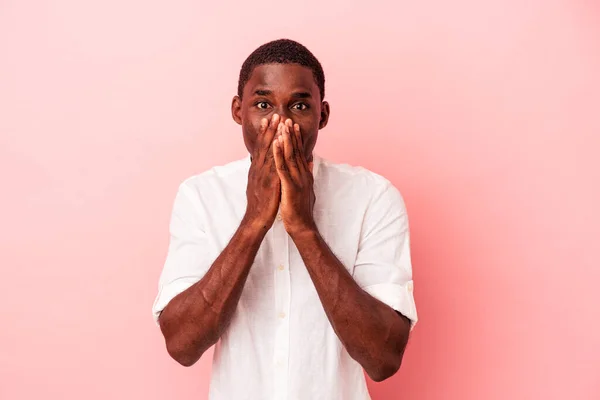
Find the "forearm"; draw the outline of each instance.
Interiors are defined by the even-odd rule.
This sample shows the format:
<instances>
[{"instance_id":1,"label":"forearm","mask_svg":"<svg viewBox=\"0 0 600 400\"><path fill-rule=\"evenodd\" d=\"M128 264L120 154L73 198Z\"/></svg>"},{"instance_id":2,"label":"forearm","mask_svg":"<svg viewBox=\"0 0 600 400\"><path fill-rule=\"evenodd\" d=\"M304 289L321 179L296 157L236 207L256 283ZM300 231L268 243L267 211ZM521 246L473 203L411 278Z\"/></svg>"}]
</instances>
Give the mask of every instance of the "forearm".
<instances>
[{"instance_id":1,"label":"forearm","mask_svg":"<svg viewBox=\"0 0 600 400\"><path fill-rule=\"evenodd\" d=\"M215 343L228 326L239 300L251 266L267 230L259 224L244 220L240 225L228 244L211 266L202 279L172 299L161 313L159 320L160 326L166 341L167 349L170 355L181 364L187 366L193 365L207 349Z\"/></svg>"},{"instance_id":2,"label":"forearm","mask_svg":"<svg viewBox=\"0 0 600 400\"><path fill-rule=\"evenodd\" d=\"M362 290L341 262L336 258L316 229L293 238L311 277L332 327L352 358L361 364L370 377L376 381L381 381L392 375L399 369L410 329L410 322L390 307Z\"/></svg>"}]
</instances>

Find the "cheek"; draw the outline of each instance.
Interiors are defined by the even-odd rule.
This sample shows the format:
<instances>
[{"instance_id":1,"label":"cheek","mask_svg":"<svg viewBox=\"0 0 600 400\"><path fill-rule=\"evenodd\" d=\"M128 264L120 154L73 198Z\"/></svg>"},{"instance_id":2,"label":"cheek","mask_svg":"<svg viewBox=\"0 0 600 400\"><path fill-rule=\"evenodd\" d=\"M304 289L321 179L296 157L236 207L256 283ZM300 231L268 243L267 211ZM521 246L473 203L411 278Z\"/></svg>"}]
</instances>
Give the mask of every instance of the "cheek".
<instances>
[{"instance_id":1,"label":"cheek","mask_svg":"<svg viewBox=\"0 0 600 400\"><path fill-rule=\"evenodd\" d=\"M307 144L314 141L318 133L319 126L318 121L311 118L312 119L304 124L300 123L300 127L302 135L303 143Z\"/></svg>"},{"instance_id":2,"label":"cheek","mask_svg":"<svg viewBox=\"0 0 600 400\"><path fill-rule=\"evenodd\" d=\"M302 136L304 150L308 153L312 152L315 146L318 134L317 132L312 132L308 134Z\"/></svg>"},{"instance_id":3,"label":"cheek","mask_svg":"<svg viewBox=\"0 0 600 400\"><path fill-rule=\"evenodd\" d=\"M260 127L260 123L253 120L245 120L247 121L243 121L242 127L244 132L244 135L249 142L254 143L256 142L257 137Z\"/></svg>"}]
</instances>

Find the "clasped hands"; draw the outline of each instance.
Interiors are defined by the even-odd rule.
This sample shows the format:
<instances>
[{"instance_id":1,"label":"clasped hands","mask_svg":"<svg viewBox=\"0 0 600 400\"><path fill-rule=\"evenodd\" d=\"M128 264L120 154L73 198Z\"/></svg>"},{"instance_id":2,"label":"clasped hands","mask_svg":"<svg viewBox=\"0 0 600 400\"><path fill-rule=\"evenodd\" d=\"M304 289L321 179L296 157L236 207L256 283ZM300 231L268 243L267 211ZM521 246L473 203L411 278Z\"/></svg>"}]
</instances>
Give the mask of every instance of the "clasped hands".
<instances>
[{"instance_id":1,"label":"clasped hands","mask_svg":"<svg viewBox=\"0 0 600 400\"><path fill-rule=\"evenodd\" d=\"M313 185L314 181L312 173L313 161L308 161L304 153L303 141L299 124L293 124L291 119L284 120L276 113L270 119L262 118L250 167L247 193L248 199L248 213L253 208L257 211L253 214L260 216L262 226L271 226L279 208L286 231L293 238L299 235L316 230L313 214L315 195Z\"/></svg>"}]
</instances>

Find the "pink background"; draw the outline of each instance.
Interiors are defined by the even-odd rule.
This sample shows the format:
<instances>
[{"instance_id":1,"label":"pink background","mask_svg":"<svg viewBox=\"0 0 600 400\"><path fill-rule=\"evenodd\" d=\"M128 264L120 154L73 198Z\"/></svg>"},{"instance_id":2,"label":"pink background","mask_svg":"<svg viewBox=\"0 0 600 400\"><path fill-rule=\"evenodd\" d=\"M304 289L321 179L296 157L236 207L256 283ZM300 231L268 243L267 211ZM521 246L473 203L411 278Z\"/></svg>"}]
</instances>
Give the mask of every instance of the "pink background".
<instances>
[{"instance_id":1,"label":"pink background","mask_svg":"<svg viewBox=\"0 0 600 400\"><path fill-rule=\"evenodd\" d=\"M229 108L241 63L255 47L274 38L288 37L306 44L325 67L332 116L317 145L318 153L331 160L362 165L391 179L405 196L411 224L416 298L420 317L400 372L383 383L368 382L374 399L456 400L557 399L600 399L600 269L598 253L600 234L600 3L592 1L525 1L521 0L392 2L290 2L283 4L201 1L42 1L0 1L0 164L2 191L0 214L0 399L206 399L212 350L189 370L170 360L150 313L168 242L168 218L179 181L209 167L246 155L238 125L231 120Z\"/></svg>"}]
</instances>

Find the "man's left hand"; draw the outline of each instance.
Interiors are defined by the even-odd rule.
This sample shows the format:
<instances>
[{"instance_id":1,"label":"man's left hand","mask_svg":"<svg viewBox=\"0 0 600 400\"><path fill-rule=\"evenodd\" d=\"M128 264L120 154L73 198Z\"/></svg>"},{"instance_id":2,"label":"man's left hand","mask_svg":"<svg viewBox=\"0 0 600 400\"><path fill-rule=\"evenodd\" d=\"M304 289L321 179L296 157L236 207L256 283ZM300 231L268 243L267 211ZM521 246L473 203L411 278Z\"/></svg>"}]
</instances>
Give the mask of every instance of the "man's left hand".
<instances>
[{"instance_id":1,"label":"man's left hand","mask_svg":"<svg viewBox=\"0 0 600 400\"><path fill-rule=\"evenodd\" d=\"M281 121L278 127L278 138L273 145L274 156L278 174L281 182L281 215L287 232L292 236L316 230L316 226L313 216L313 209L315 201L315 195L313 186L314 182L312 172L313 162L306 159L299 124L293 124L291 119L287 119L285 123Z\"/></svg>"}]
</instances>

